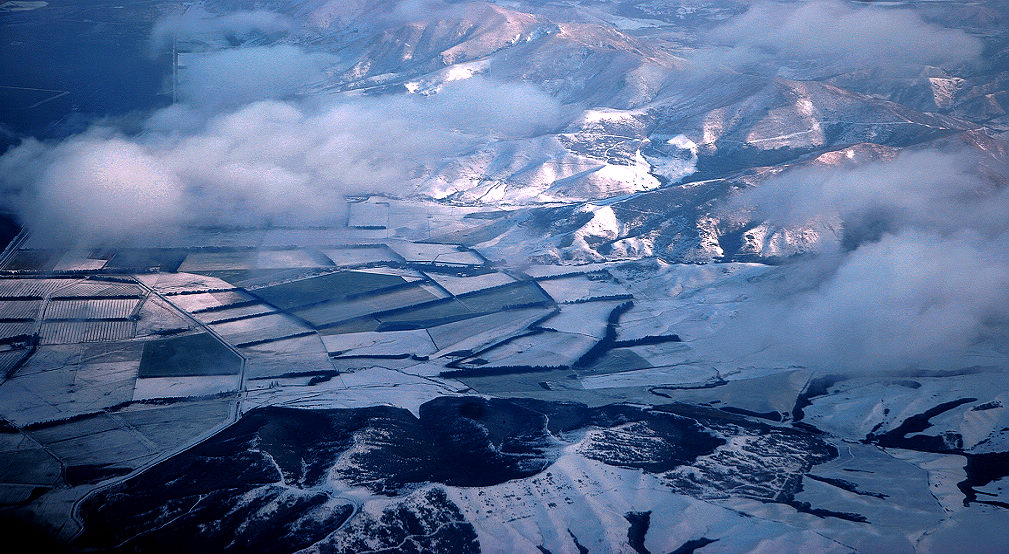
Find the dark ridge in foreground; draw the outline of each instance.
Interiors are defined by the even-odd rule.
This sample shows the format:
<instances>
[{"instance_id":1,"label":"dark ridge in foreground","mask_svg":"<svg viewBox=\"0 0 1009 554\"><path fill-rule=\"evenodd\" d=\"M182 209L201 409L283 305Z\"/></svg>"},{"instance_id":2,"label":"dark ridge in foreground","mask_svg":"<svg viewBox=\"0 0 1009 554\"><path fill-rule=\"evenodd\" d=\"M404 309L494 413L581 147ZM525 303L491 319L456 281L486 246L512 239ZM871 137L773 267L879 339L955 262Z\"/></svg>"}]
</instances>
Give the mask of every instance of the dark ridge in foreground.
<instances>
[{"instance_id":1,"label":"dark ridge in foreground","mask_svg":"<svg viewBox=\"0 0 1009 554\"><path fill-rule=\"evenodd\" d=\"M678 404L650 408L620 404L596 407L575 403L469 397L439 397L420 406L419 417L404 409L382 406L354 409L307 410L273 407L255 409L223 432L138 476L87 499L80 511L86 529L75 546L112 551L241 551L252 547L261 552L291 551L315 545L323 552L355 552L367 545L382 544L394 550L409 542L408 551L476 551L475 530L443 490L444 486L483 487L537 475L556 461L562 446L578 443L579 454L602 463L659 474L672 490L701 497L717 497L729 488L761 501L791 504L802 481L789 477L837 455L830 446L808 433L772 426L715 410ZM358 485L390 498L392 502L380 518L360 512L340 491ZM646 513L627 514L629 546L642 553L650 519ZM730 435L744 439L748 456L720 450ZM710 471L729 465L734 471Z\"/></svg>"}]
</instances>

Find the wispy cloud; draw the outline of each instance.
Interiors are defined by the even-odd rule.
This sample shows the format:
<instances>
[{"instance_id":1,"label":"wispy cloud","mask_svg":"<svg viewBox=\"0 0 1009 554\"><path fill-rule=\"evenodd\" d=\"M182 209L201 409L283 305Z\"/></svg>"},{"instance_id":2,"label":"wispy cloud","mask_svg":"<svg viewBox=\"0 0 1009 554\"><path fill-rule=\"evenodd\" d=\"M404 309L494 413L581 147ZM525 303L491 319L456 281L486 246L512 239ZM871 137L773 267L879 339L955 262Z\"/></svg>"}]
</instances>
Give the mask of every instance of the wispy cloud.
<instances>
[{"instance_id":1,"label":"wispy cloud","mask_svg":"<svg viewBox=\"0 0 1009 554\"><path fill-rule=\"evenodd\" d=\"M957 359L979 341L1006 333L1009 320L1009 200L1009 189L980 175L973 153L926 150L901 155L892 160L861 166L815 167L788 171L735 199L733 207L749 209L755 220L763 220L776 227L801 226L816 220L833 218L841 222L847 240L818 254L798 259L780 270L780 279L767 281L741 310L729 333L749 334L748 347L762 344L785 357L832 370L890 370L934 365Z\"/></svg>"},{"instance_id":2,"label":"wispy cloud","mask_svg":"<svg viewBox=\"0 0 1009 554\"><path fill-rule=\"evenodd\" d=\"M695 70L726 66L763 71L779 72L784 67L801 68L807 65L834 71L876 70L889 74L917 74L925 65L952 66L979 62L983 42L961 30L946 28L925 21L913 10L886 6L860 5L832 0L815 0L811 2L780 2L773 0L759 0L742 14L732 18L700 38L701 46L691 60Z\"/></svg>"},{"instance_id":3,"label":"wispy cloud","mask_svg":"<svg viewBox=\"0 0 1009 554\"><path fill-rule=\"evenodd\" d=\"M301 222L333 218L345 194L367 192L403 193L433 170L444 158L460 155L498 137L533 136L563 126L566 112L557 101L532 86L492 82L479 77L446 84L439 93L427 96L402 94L372 97L329 96L305 101L259 101L214 114L190 105L173 106L155 114L147 121L147 132L129 137L113 128L98 127L53 145L29 139L0 158L0 171L8 188L21 191L13 200L23 218L36 234L56 241L98 244L104 241L139 240L160 228L192 224L261 223L293 218Z\"/></svg>"},{"instance_id":4,"label":"wispy cloud","mask_svg":"<svg viewBox=\"0 0 1009 554\"><path fill-rule=\"evenodd\" d=\"M220 50L202 53L190 53L182 56L186 66L182 73L178 87L179 98L184 102L210 109L246 104L253 101L274 98L281 98L303 91L307 86L324 81L327 75L326 70L338 62L338 57L328 53L307 51L300 47L288 45L274 45Z\"/></svg>"},{"instance_id":5,"label":"wispy cloud","mask_svg":"<svg viewBox=\"0 0 1009 554\"><path fill-rule=\"evenodd\" d=\"M212 14L199 6L195 6L180 14L174 14L161 18L155 23L151 33L150 42L152 49L160 49L170 45L175 40L198 42L209 45L222 46L234 42L240 42L256 33L263 34L280 33L292 30L296 24L288 17L274 12L263 10L241 10L223 14Z\"/></svg>"}]
</instances>

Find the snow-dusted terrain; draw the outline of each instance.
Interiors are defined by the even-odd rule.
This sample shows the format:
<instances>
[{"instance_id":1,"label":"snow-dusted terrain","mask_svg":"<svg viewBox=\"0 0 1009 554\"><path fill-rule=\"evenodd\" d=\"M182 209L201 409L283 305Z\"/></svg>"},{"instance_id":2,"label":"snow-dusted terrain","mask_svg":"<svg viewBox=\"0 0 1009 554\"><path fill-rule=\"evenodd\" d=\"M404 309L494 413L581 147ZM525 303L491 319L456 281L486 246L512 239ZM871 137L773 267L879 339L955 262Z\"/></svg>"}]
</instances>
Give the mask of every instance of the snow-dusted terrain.
<instances>
[{"instance_id":1,"label":"snow-dusted terrain","mask_svg":"<svg viewBox=\"0 0 1009 554\"><path fill-rule=\"evenodd\" d=\"M207 0L193 3L97 4L88 15L66 2L0 4L0 32L45 27L45 17L130 43L150 60L167 59L160 101L86 119L80 92L0 86L22 113L0 113L0 207L19 223L0 258L0 520L83 551L360 552L996 552L1009 550L1009 192L1009 6L999 2L706 0L467 1ZM54 109L42 140L15 138L38 105ZM23 36L0 49L21 52Z\"/></svg>"}]
</instances>

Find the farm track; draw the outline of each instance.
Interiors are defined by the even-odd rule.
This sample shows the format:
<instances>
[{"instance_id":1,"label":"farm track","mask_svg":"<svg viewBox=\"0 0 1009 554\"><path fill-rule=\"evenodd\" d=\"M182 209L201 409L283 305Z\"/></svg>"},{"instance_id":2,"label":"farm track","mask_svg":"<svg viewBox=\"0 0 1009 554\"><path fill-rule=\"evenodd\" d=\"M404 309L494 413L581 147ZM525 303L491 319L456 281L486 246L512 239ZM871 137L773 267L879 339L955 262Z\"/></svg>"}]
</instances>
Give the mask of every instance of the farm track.
<instances>
[{"instance_id":1,"label":"farm track","mask_svg":"<svg viewBox=\"0 0 1009 554\"><path fill-rule=\"evenodd\" d=\"M67 538L71 542L75 541L84 531L84 524L80 514L80 508L89 498L102 491L140 475L156 465L177 455L207 440L233 425L242 417L242 404L246 381L246 358L235 348L205 324L194 318L187 312L178 307L152 288L137 280L138 284L150 295L157 297L223 344L237 356L241 359L240 382L239 386L238 397L231 410L228 420L197 436L182 445L159 455L137 468L130 473L107 481L89 491L83 496L75 501L71 509L70 517L76 527L73 534Z\"/></svg>"}]
</instances>

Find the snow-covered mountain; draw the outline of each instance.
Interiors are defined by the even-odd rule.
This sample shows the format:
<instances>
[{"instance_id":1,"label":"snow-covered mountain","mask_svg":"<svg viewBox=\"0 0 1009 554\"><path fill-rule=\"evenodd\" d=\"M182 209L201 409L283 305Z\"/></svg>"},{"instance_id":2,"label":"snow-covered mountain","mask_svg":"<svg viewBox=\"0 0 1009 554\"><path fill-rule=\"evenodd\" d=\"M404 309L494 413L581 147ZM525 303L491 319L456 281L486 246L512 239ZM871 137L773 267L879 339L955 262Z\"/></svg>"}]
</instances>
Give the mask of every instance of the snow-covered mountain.
<instances>
[{"instance_id":1,"label":"snow-covered mountain","mask_svg":"<svg viewBox=\"0 0 1009 554\"><path fill-rule=\"evenodd\" d=\"M984 167L1004 165L1004 37L999 34L1008 15L998 8L981 2L946 10L937 5L916 6L927 32L948 24L982 40L987 53L974 61L953 57L945 68L927 64L898 71L888 66L849 67L804 51L809 58L779 56L742 66L714 53L725 43L730 23L747 11L746 3L728 2L453 3L343 2L240 2L220 0L206 3L207 10L266 9L293 18L297 29L279 41L335 54L339 59L304 93L437 95L442 88L472 77L533 85L563 103L565 116L532 136L499 135L431 166L385 194L401 197L426 197L455 204L519 207L507 221L551 221L537 231L536 254L555 260L595 260L659 255L672 261L778 258L815 250L840 239L840 221L828 215L809 225L796 227L719 212L738 190L756 186L784 169L829 163L840 156L854 164L882 159L905 149L951 149L961 135ZM551 216L526 213L531 205L565 203ZM530 226L510 230L498 223L494 229L522 236ZM860 8L834 8L844 18ZM940 53L921 57L930 62L944 59Z\"/></svg>"},{"instance_id":2,"label":"snow-covered mountain","mask_svg":"<svg viewBox=\"0 0 1009 554\"><path fill-rule=\"evenodd\" d=\"M0 4L0 32L52 21L124 44L162 71L160 101L83 117L72 85L0 86L24 114L53 107L48 136L14 138L14 117L0 111L0 208L25 226L0 254L0 525L30 523L84 551L445 552L560 552L1001 551L1009 514L1009 3L992 2L813 0L205 0L122 5L98 1L92 14L62 2ZM4 60L26 55L19 39L0 46Z\"/></svg>"}]
</instances>

